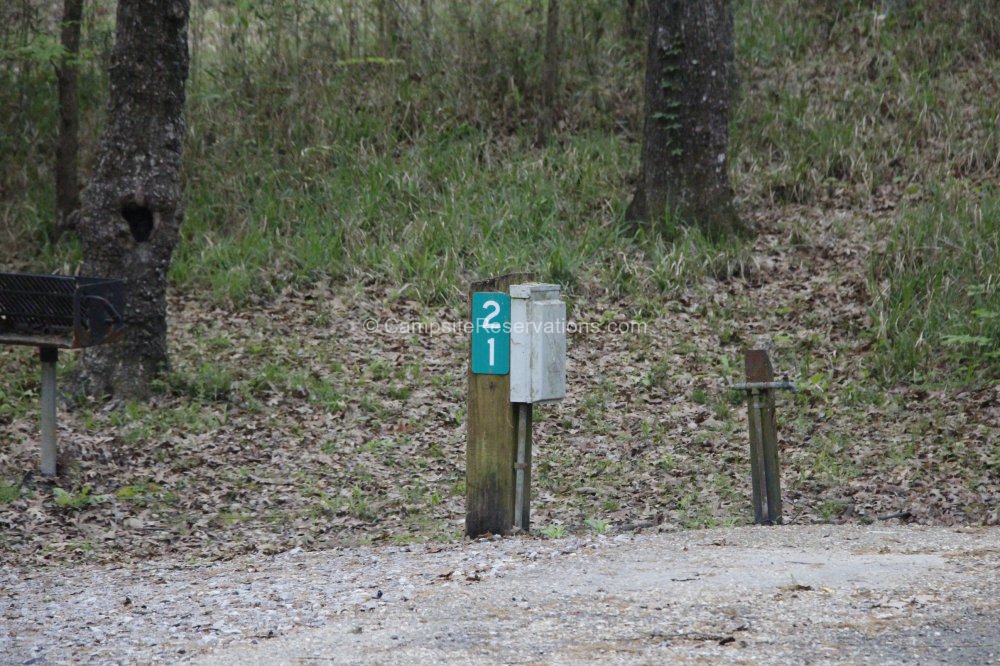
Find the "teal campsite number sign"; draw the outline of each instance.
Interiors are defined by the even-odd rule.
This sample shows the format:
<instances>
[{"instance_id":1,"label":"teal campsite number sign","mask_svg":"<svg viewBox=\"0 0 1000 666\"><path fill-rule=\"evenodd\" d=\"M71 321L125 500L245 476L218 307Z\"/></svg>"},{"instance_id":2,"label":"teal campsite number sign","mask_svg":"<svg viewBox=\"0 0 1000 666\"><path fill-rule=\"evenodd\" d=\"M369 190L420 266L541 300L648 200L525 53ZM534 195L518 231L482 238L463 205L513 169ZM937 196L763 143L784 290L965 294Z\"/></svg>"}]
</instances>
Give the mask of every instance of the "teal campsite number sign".
<instances>
[{"instance_id":1,"label":"teal campsite number sign","mask_svg":"<svg viewBox=\"0 0 1000 666\"><path fill-rule=\"evenodd\" d=\"M472 353L472 372L476 374L489 374L504 375L510 372L510 320L511 314L510 295L498 292L473 292L472 311L473 325L471 349Z\"/></svg>"}]
</instances>

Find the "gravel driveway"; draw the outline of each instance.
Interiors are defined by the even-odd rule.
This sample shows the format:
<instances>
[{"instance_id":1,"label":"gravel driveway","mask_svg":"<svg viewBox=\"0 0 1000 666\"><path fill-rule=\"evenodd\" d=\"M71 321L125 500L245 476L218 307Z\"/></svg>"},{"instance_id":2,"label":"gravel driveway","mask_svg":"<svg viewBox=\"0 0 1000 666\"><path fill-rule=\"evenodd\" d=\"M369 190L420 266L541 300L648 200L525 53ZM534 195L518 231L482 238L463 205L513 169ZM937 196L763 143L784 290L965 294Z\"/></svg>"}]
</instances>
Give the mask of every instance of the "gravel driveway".
<instances>
[{"instance_id":1,"label":"gravel driveway","mask_svg":"<svg viewBox=\"0 0 1000 666\"><path fill-rule=\"evenodd\" d=\"M0 660L4 663L196 663L200 664L503 663L561 664L582 663L1000 663L1000 529L821 526L721 529L664 534L560 539L507 538L450 545L376 547L250 557L215 564L145 562L124 570L87 566L57 570L9 570L0 574Z\"/></svg>"}]
</instances>

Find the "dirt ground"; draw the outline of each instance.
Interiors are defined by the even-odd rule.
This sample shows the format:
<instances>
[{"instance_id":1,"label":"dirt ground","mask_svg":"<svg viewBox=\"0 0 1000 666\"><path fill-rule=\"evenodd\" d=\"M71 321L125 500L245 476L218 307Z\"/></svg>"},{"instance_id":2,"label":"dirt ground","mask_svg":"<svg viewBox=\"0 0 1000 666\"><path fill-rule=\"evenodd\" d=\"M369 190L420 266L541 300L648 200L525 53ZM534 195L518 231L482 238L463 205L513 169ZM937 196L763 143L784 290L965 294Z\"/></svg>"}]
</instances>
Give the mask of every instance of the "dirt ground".
<instances>
[{"instance_id":1,"label":"dirt ground","mask_svg":"<svg viewBox=\"0 0 1000 666\"><path fill-rule=\"evenodd\" d=\"M291 551L274 556L254 555L206 565L151 560L128 567L89 565L45 569L11 568L0 574L0 662L5 664L96 663L299 664L310 663L516 663L549 664L586 663L1000 663L1000 529L813 525L780 527L695 530L667 534L572 537L552 540L522 537L459 543L347 548L322 552Z\"/></svg>"}]
</instances>

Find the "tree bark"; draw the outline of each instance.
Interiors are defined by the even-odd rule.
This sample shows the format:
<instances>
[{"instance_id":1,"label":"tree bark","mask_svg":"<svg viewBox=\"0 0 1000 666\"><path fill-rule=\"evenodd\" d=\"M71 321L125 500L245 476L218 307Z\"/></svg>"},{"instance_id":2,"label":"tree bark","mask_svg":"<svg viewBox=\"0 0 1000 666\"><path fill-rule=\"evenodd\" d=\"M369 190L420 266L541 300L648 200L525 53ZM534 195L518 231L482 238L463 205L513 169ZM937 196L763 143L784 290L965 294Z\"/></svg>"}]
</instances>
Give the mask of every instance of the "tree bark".
<instances>
[{"instance_id":1,"label":"tree bark","mask_svg":"<svg viewBox=\"0 0 1000 666\"><path fill-rule=\"evenodd\" d=\"M150 380L167 367L166 324L167 272L183 218L180 173L184 124L185 85L189 67L187 34L190 0L118 0L116 40L112 56L107 130L103 134L96 170L86 190L79 228L82 242L85 274L126 279L126 337L121 343L85 350L77 375L77 388L91 394L141 397L148 394Z\"/></svg>"},{"instance_id":2,"label":"tree bark","mask_svg":"<svg viewBox=\"0 0 1000 666\"><path fill-rule=\"evenodd\" d=\"M710 237L717 238L745 230L735 209L727 170L730 102L735 83L732 0L652 0L649 4L649 32L645 86L645 111L640 182L626 215L629 221L657 229L666 221L699 227Z\"/></svg>"},{"instance_id":3,"label":"tree bark","mask_svg":"<svg viewBox=\"0 0 1000 666\"><path fill-rule=\"evenodd\" d=\"M53 236L57 239L66 231L75 228L75 219L80 207L78 170L79 136L78 64L83 6L83 0L64 0L61 30L62 57L56 69L60 123L55 166L55 183L57 206L57 216Z\"/></svg>"},{"instance_id":4,"label":"tree bark","mask_svg":"<svg viewBox=\"0 0 1000 666\"><path fill-rule=\"evenodd\" d=\"M559 0L549 0L546 15L546 26L543 62L542 91L542 104L536 141L540 145L546 144L553 129L559 80Z\"/></svg>"}]
</instances>

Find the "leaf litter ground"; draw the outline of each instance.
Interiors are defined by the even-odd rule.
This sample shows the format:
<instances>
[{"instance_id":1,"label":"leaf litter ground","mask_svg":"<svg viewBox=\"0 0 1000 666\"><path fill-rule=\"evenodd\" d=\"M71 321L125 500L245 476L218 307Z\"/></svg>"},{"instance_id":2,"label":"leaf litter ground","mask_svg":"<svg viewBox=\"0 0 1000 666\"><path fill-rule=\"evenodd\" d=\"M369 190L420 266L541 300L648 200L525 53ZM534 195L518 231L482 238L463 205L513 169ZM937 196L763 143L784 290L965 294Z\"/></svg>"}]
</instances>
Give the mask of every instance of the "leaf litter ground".
<instances>
[{"instance_id":1,"label":"leaf litter ground","mask_svg":"<svg viewBox=\"0 0 1000 666\"><path fill-rule=\"evenodd\" d=\"M59 415L64 474L53 482L32 475L37 463L37 365L32 350L4 348L0 353L16 408L0 414L0 491L0 557L10 563L116 562L166 557L194 561L344 545L461 539L464 518L465 394L468 341L464 333L399 331L409 326L463 322L465 303L436 308L405 299L391 286L321 283L306 291L288 288L270 302L234 312L174 293L169 304L174 368L150 404L91 403ZM866 267L873 225L847 211L796 207L759 217L752 262L736 275L716 277L650 307L584 287L571 294L570 321L598 324L602 330L570 335L567 400L536 409L533 524L544 533L663 531L751 522L746 408L729 384L742 378L742 350L764 334L774 340L776 369L799 383L801 393L779 395L778 413L786 523L901 521L928 524L997 524L1000 486L1000 386L934 390L920 385L881 388L865 372L871 341ZM628 333L612 333L610 323L638 322ZM379 331L365 332L366 320L379 321Z\"/></svg>"}]
</instances>

